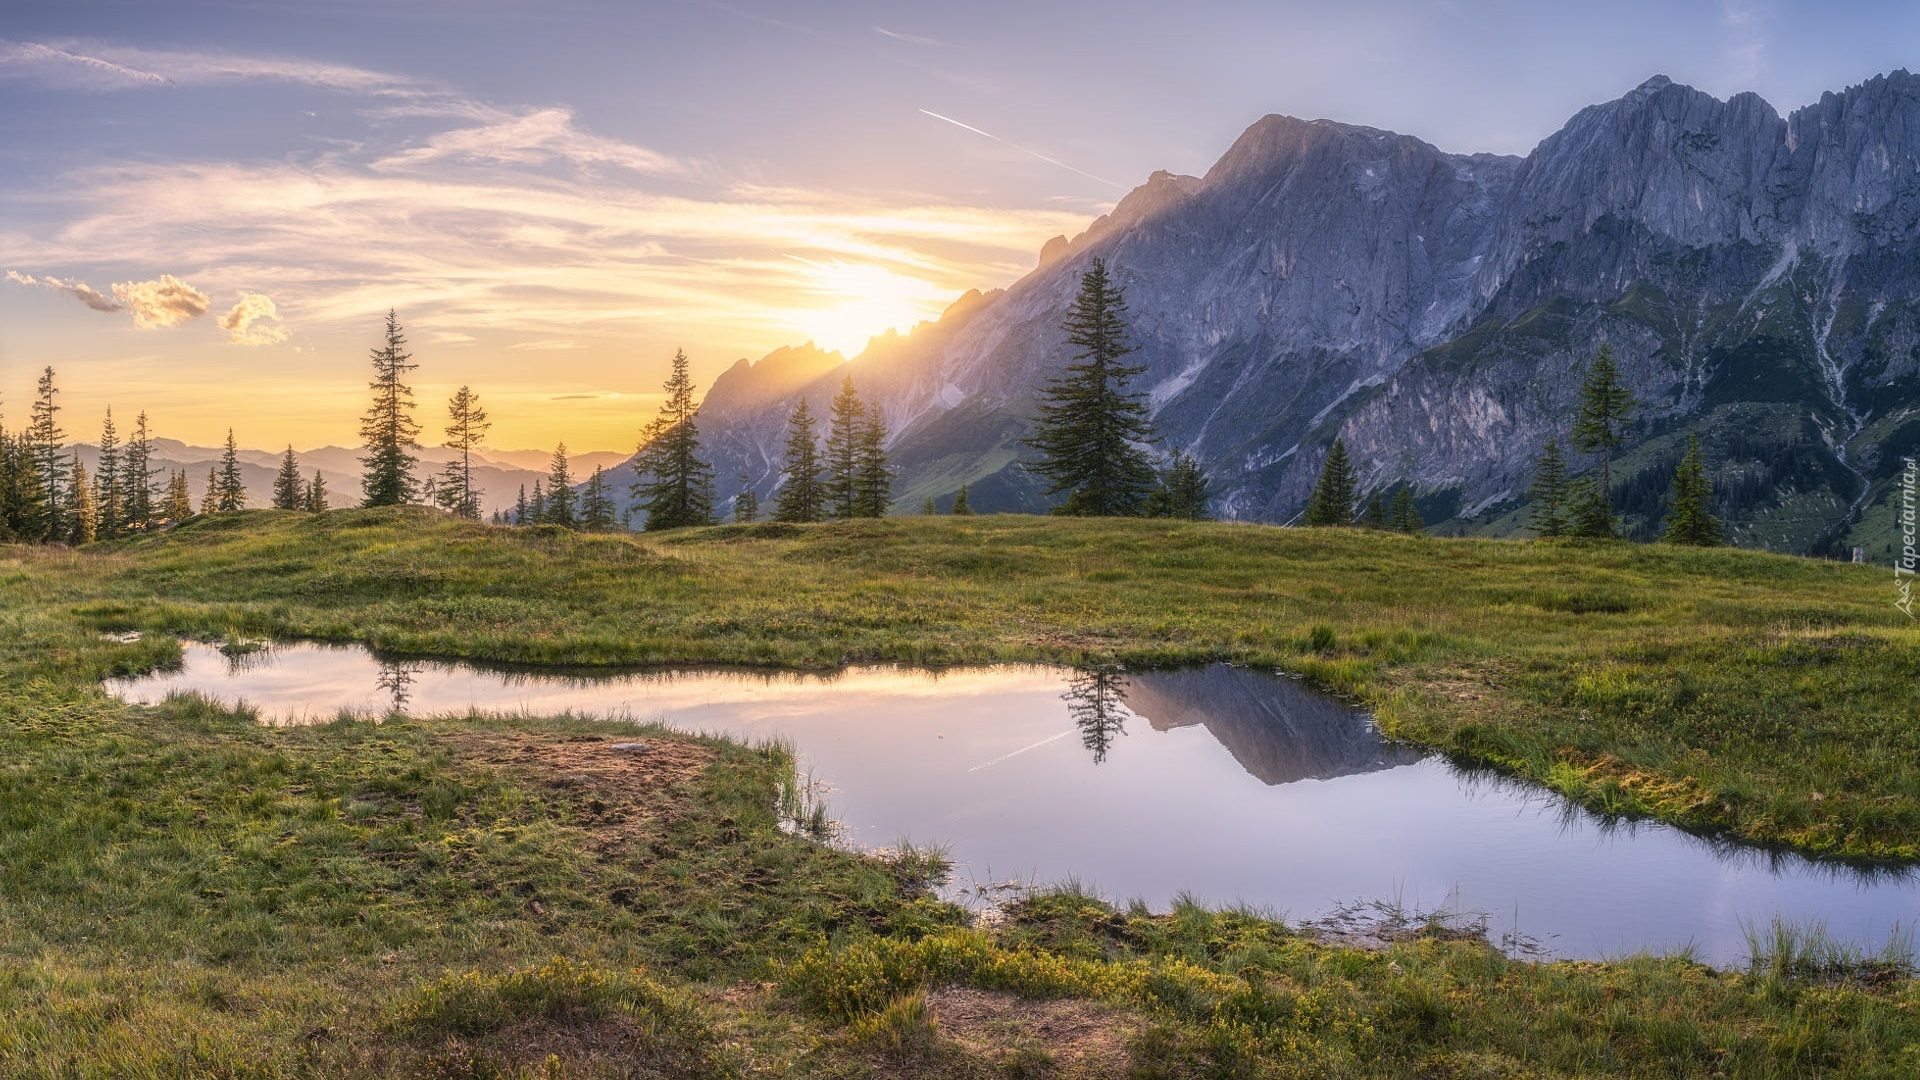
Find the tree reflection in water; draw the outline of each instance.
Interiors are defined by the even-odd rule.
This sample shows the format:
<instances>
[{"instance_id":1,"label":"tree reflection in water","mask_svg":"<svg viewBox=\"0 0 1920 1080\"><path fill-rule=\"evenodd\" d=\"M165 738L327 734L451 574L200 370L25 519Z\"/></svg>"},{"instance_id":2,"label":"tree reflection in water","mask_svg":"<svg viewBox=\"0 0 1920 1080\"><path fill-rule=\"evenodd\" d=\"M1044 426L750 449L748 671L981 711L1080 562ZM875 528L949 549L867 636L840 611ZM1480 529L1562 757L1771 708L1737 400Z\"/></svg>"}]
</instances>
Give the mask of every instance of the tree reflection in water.
<instances>
[{"instance_id":1,"label":"tree reflection in water","mask_svg":"<svg viewBox=\"0 0 1920 1080\"><path fill-rule=\"evenodd\" d=\"M1124 701L1127 682L1122 669L1115 664L1075 669L1070 678L1068 687L1062 698L1067 702L1070 717L1081 732L1083 746L1090 751L1096 764L1104 762L1113 739L1125 735L1124 721L1125 717Z\"/></svg>"},{"instance_id":2,"label":"tree reflection in water","mask_svg":"<svg viewBox=\"0 0 1920 1080\"><path fill-rule=\"evenodd\" d=\"M396 662L381 662L376 683L379 690L390 695L392 703L391 712L403 713L411 698L412 686L420 670L417 666Z\"/></svg>"}]
</instances>

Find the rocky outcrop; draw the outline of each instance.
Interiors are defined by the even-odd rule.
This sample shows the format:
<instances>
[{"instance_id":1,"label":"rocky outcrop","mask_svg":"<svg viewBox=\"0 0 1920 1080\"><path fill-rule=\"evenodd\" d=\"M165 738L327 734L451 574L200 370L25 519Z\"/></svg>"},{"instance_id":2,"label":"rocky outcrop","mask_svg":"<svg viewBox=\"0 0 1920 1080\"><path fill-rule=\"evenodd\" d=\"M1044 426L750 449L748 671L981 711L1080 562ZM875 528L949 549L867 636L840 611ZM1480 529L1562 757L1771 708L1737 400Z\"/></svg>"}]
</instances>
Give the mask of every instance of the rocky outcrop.
<instances>
[{"instance_id":1,"label":"rocky outcrop","mask_svg":"<svg viewBox=\"0 0 1920 1080\"><path fill-rule=\"evenodd\" d=\"M903 507L969 484L976 509L1038 509L1046 504L1021 463L1035 389L1070 358L1058 326L1090 259L1105 257L1126 291L1132 332L1163 448L1195 452L1213 473L1217 513L1283 522L1299 511L1331 439L1345 438L1369 487L1409 483L1426 518L1447 528L1503 532L1518 527L1518 495L1544 438L1564 430L1584 363L1602 340L1613 345L1643 407L1619 493L1634 528L1647 532L1659 517L1660 476L1689 432L1701 433L1739 542L1792 550L1827 550L1859 539L1892 459L1920 444L1920 424L1909 423L1920 323L1920 79L1897 71L1783 117L1752 93L1724 101L1657 76L1618 100L1584 109L1525 158L1448 154L1407 135L1273 115L1251 126L1202 178L1157 173L1076 238L1049 241L1035 270L1001 294L970 294L938 321L880 340L848 364L743 363L717 381L700 414L725 488L743 473L764 498L779 483L778 433L798 396L823 405L847 374L887 415Z\"/></svg>"}]
</instances>

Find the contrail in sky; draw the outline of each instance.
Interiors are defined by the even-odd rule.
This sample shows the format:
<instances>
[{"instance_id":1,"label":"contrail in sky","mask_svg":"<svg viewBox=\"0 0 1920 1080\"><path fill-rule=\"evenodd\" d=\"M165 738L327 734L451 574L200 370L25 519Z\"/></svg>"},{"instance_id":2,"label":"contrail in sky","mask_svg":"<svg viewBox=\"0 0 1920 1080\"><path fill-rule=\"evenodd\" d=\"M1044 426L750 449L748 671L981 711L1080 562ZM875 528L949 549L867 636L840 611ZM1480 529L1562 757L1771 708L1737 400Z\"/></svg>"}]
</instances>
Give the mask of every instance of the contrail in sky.
<instances>
[{"instance_id":1,"label":"contrail in sky","mask_svg":"<svg viewBox=\"0 0 1920 1080\"><path fill-rule=\"evenodd\" d=\"M918 111L925 115L945 122L1019 150L1042 161L1120 190L1126 190L1123 185L1087 172L1042 154L1029 148L999 137L980 129L943 115L922 108Z\"/></svg>"}]
</instances>

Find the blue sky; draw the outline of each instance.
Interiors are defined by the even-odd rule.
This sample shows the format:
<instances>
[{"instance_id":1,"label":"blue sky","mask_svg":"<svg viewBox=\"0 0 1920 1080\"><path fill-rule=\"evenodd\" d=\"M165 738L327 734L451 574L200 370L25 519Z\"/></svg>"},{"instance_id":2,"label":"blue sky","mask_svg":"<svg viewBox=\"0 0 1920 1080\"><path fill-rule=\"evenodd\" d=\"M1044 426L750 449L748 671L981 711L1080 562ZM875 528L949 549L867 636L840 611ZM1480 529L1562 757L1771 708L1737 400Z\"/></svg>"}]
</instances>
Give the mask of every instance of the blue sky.
<instances>
[{"instance_id":1,"label":"blue sky","mask_svg":"<svg viewBox=\"0 0 1920 1080\"><path fill-rule=\"evenodd\" d=\"M350 442L381 311L395 305L412 335L425 414L464 381L493 405L496 445L623 448L650 413L674 348L686 348L702 383L734 359L809 338L851 352L870 334L932 316L963 289L1010 284L1051 234L1076 231L1154 169L1201 173L1247 125L1270 111L1372 125L1416 135L1449 150L1524 153L1578 110L1662 73L1723 97L1751 88L1783 111L1914 60L1920 4L1625 1L1608 5L1498 2L801 4L706 0L637 4L518 0L176 3L0 0L0 274L0 408L17 424L40 365L57 366L71 432L89 431L106 405L151 411L162 433L215 442L231 423L248 445Z\"/></svg>"}]
</instances>

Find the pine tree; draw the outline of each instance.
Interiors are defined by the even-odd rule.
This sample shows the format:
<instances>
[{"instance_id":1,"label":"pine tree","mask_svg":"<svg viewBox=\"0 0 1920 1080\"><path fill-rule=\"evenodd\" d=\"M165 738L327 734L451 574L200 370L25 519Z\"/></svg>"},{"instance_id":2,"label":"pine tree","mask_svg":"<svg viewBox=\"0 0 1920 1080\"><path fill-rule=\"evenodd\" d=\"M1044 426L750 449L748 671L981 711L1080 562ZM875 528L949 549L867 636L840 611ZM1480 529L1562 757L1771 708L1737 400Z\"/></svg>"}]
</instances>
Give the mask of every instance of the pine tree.
<instances>
[{"instance_id":1,"label":"pine tree","mask_svg":"<svg viewBox=\"0 0 1920 1080\"><path fill-rule=\"evenodd\" d=\"M1127 390L1127 382L1146 368L1120 362L1135 349L1127 343L1126 307L1121 288L1110 279L1104 260L1094 259L1063 326L1068 342L1080 350L1061 376L1040 390L1041 403L1035 432L1025 443L1043 456L1033 467L1050 482L1046 494L1068 496L1053 512L1081 516L1125 516L1139 513L1156 480L1146 454L1136 444L1154 441L1144 398Z\"/></svg>"},{"instance_id":2,"label":"pine tree","mask_svg":"<svg viewBox=\"0 0 1920 1080\"><path fill-rule=\"evenodd\" d=\"M846 519L856 516L858 434L865 412L850 376L846 378L831 404L823 461L826 470L827 512L831 519Z\"/></svg>"},{"instance_id":3,"label":"pine tree","mask_svg":"<svg viewBox=\"0 0 1920 1080\"><path fill-rule=\"evenodd\" d=\"M0 428L0 534L20 542L38 542L48 538L45 516L45 495L40 483L40 472L28 434L8 435Z\"/></svg>"},{"instance_id":4,"label":"pine tree","mask_svg":"<svg viewBox=\"0 0 1920 1080\"><path fill-rule=\"evenodd\" d=\"M92 543L97 537L97 506L92 488L77 449L72 452L70 464L71 488L67 502L68 509L66 541L75 545Z\"/></svg>"},{"instance_id":5,"label":"pine tree","mask_svg":"<svg viewBox=\"0 0 1920 1080\"><path fill-rule=\"evenodd\" d=\"M561 443L557 447L551 462L541 522L572 529L578 524L575 512L575 501L567 458L565 444Z\"/></svg>"},{"instance_id":6,"label":"pine tree","mask_svg":"<svg viewBox=\"0 0 1920 1080\"><path fill-rule=\"evenodd\" d=\"M757 494L746 475L742 474L738 476L740 488L734 499L734 521L741 523L751 523L759 517L759 502Z\"/></svg>"},{"instance_id":7,"label":"pine tree","mask_svg":"<svg viewBox=\"0 0 1920 1080\"><path fill-rule=\"evenodd\" d=\"M635 461L636 473L652 479L634 484L630 490L631 501L646 512L646 531L710 525L715 521L714 471L711 465L700 457L693 383L689 373L689 362L683 350L676 350L669 379L662 385L666 395L657 418L648 425Z\"/></svg>"},{"instance_id":8,"label":"pine tree","mask_svg":"<svg viewBox=\"0 0 1920 1080\"><path fill-rule=\"evenodd\" d=\"M122 465L122 451L110 408L106 411L99 448L98 466L95 478L94 493L96 508L96 536L104 540L118 539L123 530L125 516L124 477Z\"/></svg>"},{"instance_id":9,"label":"pine tree","mask_svg":"<svg viewBox=\"0 0 1920 1080\"><path fill-rule=\"evenodd\" d=\"M1166 469L1161 472L1158 485L1148 501L1147 516L1199 520L1205 518L1210 480L1198 460L1182 451L1175 451Z\"/></svg>"},{"instance_id":10,"label":"pine tree","mask_svg":"<svg viewBox=\"0 0 1920 1080\"><path fill-rule=\"evenodd\" d=\"M182 467L169 473L169 480L164 512L166 519L176 524L185 520L193 515L193 507L187 470Z\"/></svg>"},{"instance_id":11,"label":"pine tree","mask_svg":"<svg viewBox=\"0 0 1920 1080\"><path fill-rule=\"evenodd\" d=\"M609 494L603 468L597 466L582 492L580 511L581 528L590 532L609 532L614 530L618 524L615 504Z\"/></svg>"},{"instance_id":12,"label":"pine tree","mask_svg":"<svg viewBox=\"0 0 1920 1080\"><path fill-rule=\"evenodd\" d=\"M1409 487L1403 483L1399 488L1389 508L1389 525L1392 529L1409 534L1416 534L1422 531L1424 524L1417 510Z\"/></svg>"},{"instance_id":13,"label":"pine tree","mask_svg":"<svg viewBox=\"0 0 1920 1080\"><path fill-rule=\"evenodd\" d=\"M469 520L478 520L480 516L480 498L484 493L474 487L472 480L471 452L480 445L491 423L476 394L463 384L449 402L449 420L445 429L446 447L459 453L459 458L448 462L440 489L440 503L450 511Z\"/></svg>"},{"instance_id":14,"label":"pine tree","mask_svg":"<svg viewBox=\"0 0 1920 1080\"><path fill-rule=\"evenodd\" d=\"M785 522L816 522L825 519L827 487L821 480L814 422L807 401L802 398L790 418L786 448L786 478L776 498L773 520Z\"/></svg>"},{"instance_id":15,"label":"pine tree","mask_svg":"<svg viewBox=\"0 0 1920 1080\"><path fill-rule=\"evenodd\" d=\"M1699 436L1690 434L1688 451L1677 468L1672 483L1671 503L1663 537L1665 543L1698 546L1719 546L1723 541L1723 523L1711 513L1712 488L1703 464Z\"/></svg>"},{"instance_id":16,"label":"pine tree","mask_svg":"<svg viewBox=\"0 0 1920 1080\"><path fill-rule=\"evenodd\" d=\"M868 406L857 432L855 460L854 517L878 518L885 516L891 504L891 488L894 475L888 463L885 444L887 434L884 419L876 406Z\"/></svg>"},{"instance_id":17,"label":"pine tree","mask_svg":"<svg viewBox=\"0 0 1920 1080\"><path fill-rule=\"evenodd\" d=\"M399 505L413 502L418 491L414 475L417 459L406 451L418 448L419 423L412 417L412 389L401 380L419 365L409 363L411 355L401 350L406 341L392 309L386 317L384 347L370 351L375 376L370 384L374 401L361 421L361 435L368 453L360 459L363 465L363 507Z\"/></svg>"},{"instance_id":18,"label":"pine tree","mask_svg":"<svg viewBox=\"0 0 1920 1080\"><path fill-rule=\"evenodd\" d=\"M523 483L519 489L518 496L515 504L513 524L517 526L530 524L530 508L526 486Z\"/></svg>"},{"instance_id":19,"label":"pine tree","mask_svg":"<svg viewBox=\"0 0 1920 1080\"><path fill-rule=\"evenodd\" d=\"M962 484L956 493L954 501L950 509L950 515L970 516L974 513L970 505L968 488L967 484Z\"/></svg>"},{"instance_id":20,"label":"pine tree","mask_svg":"<svg viewBox=\"0 0 1920 1080\"><path fill-rule=\"evenodd\" d=\"M328 493L322 472L316 469L311 480L306 486L305 497L305 509L315 513L322 512L329 509Z\"/></svg>"},{"instance_id":21,"label":"pine tree","mask_svg":"<svg viewBox=\"0 0 1920 1080\"><path fill-rule=\"evenodd\" d=\"M71 531L67 515L67 503L69 470L64 449L65 434L57 425L56 415L60 408L55 401L54 369L47 365L37 383L37 397L32 409L32 422L27 435L39 473L39 481L44 500L42 517L45 536L66 537Z\"/></svg>"},{"instance_id":22,"label":"pine tree","mask_svg":"<svg viewBox=\"0 0 1920 1080\"><path fill-rule=\"evenodd\" d=\"M144 531L153 529L159 498L154 482L157 472L153 469L151 435L146 414L143 410L137 415L134 433L126 446L123 468L125 479L127 526L133 529Z\"/></svg>"},{"instance_id":23,"label":"pine tree","mask_svg":"<svg viewBox=\"0 0 1920 1080\"><path fill-rule=\"evenodd\" d=\"M1352 525L1356 481L1343 440L1336 438L1325 460L1305 513L1304 524L1312 527Z\"/></svg>"},{"instance_id":24,"label":"pine tree","mask_svg":"<svg viewBox=\"0 0 1920 1080\"><path fill-rule=\"evenodd\" d=\"M217 467L210 464L205 489L199 507L199 513L205 515L218 512L219 504L219 480L217 472Z\"/></svg>"},{"instance_id":25,"label":"pine tree","mask_svg":"<svg viewBox=\"0 0 1920 1080\"><path fill-rule=\"evenodd\" d=\"M546 506L547 500L544 490L542 479L536 478L528 506L528 524L542 524L546 519Z\"/></svg>"},{"instance_id":26,"label":"pine tree","mask_svg":"<svg viewBox=\"0 0 1920 1080\"><path fill-rule=\"evenodd\" d=\"M1388 514L1383 491L1374 491L1368 499L1361 523L1367 528L1385 530L1388 526Z\"/></svg>"},{"instance_id":27,"label":"pine tree","mask_svg":"<svg viewBox=\"0 0 1920 1080\"><path fill-rule=\"evenodd\" d=\"M235 512L246 508L247 497L237 456L237 448L232 429L229 430L218 474L218 496L216 508L218 512Z\"/></svg>"},{"instance_id":28,"label":"pine tree","mask_svg":"<svg viewBox=\"0 0 1920 1080\"><path fill-rule=\"evenodd\" d=\"M298 510L305 507L306 500L301 469L293 447L289 444L284 453L280 469L276 476L273 491L272 508L286 510Z\"/></svg>"},{"instance_id":29,"label":"pine tree","mask_svg":"<svg viewBox=\"0 0 1920 1080\"><path fill-rule=\"evenodd\" d=\"M1550 438L1543 448L1528 495L1531 502L1530 524L1540 538L1558 538L1567 535L1571 527L1569 516L1571 489L1557 438Z\"/></svg>"},{"instance_id":30,"label":"pine tree","mask_svg":"<svg viewBox=\"0 0 1920 1080\"><path fill-rule=\"evenodd\" d=\"M1636 403L1620 378L1618 368L1609 345L1603 344L1588 368L1581 391L1581 400L1572 431L1572 441L1575 448L1584 452L1599 452L1603 455L1598 483L1590 482L1584 488L1585 499L1577 508L1577 531L1581 536L1610 537L1617 535L1617 524L1613 514L1610 463L1612 449L1624 444L1624 431Z\"/></svg>"}]
</instances>

